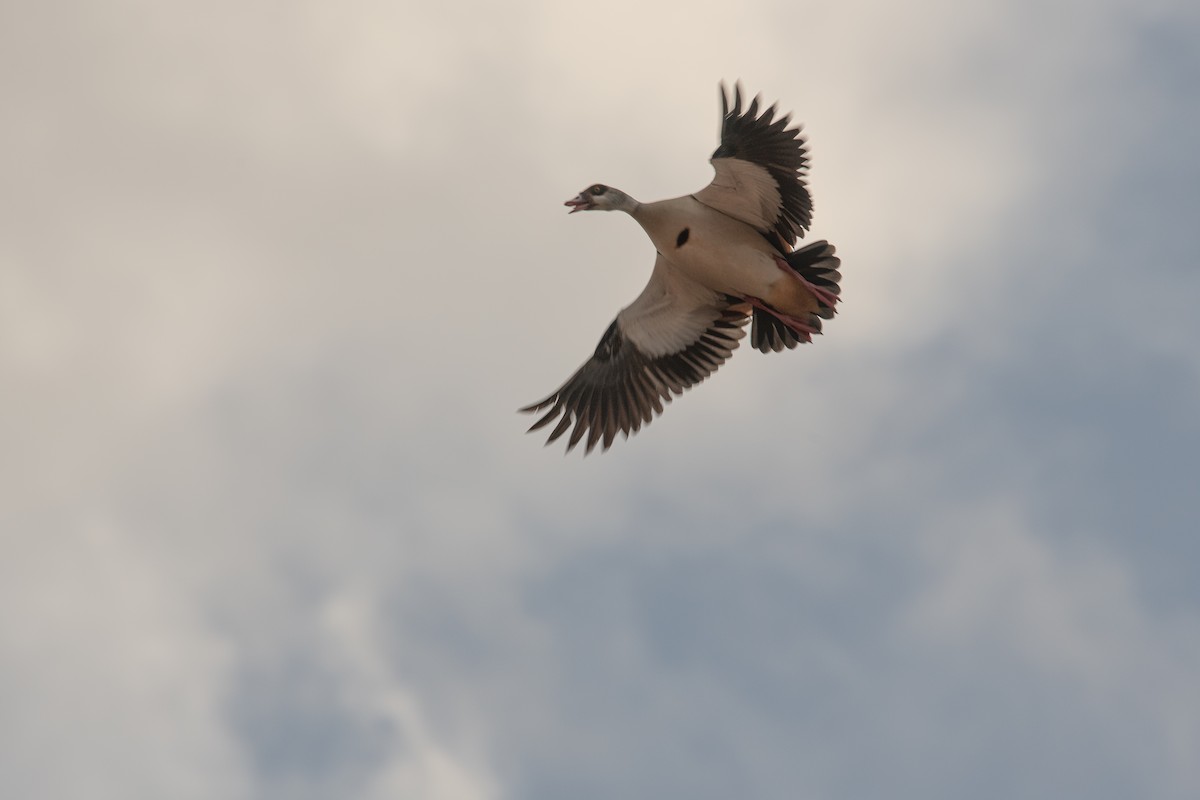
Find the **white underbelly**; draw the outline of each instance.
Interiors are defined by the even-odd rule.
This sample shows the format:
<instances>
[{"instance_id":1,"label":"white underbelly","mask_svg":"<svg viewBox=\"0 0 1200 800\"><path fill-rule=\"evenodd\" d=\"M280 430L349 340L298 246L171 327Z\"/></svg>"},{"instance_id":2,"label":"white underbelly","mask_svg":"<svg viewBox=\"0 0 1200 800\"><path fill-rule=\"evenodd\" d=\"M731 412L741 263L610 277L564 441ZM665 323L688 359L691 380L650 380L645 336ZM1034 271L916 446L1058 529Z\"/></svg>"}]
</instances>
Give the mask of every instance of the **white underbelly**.
<instances>
[{"instance_id":1,"label":"white underbelly","mask_svg":"<svg viewBox=\"0 0 1200 800\"><path fill-rule=\"evenodd\" d=\"M691 196L653 205L653 212L640 220L661 255L678 269L679 273L714 291L740 296L766 297L771 286L785 276L774 260L774 249L760 233L752 227L706 206ZM682 233L685 228L688 232L685 238Z\"/></svg>"},{"instance_id":2,"label":"white underbelly","mask_svg":"<svg viewBox=\"0 0 1200 800\"><path fill-rule=\"evenodd\" d=\"M692 253L680 252L671 260L677 265L681 273L712 290L732 295L762 297L766 295L771 285L781 278L782 274L772 257L760 250L749 248L732 248L715 252L696 248Z\"/></svg>"},{"instance_id":3,"label":"white underbelly","mask_svg":"<svg viewBox=\"0 0 1200 800\"><path fill-rule=\"evenodd\" d=\"M772 285L783 276L774 259L772 247L757 231L741 223L714 212L721 219L717 224L704 226L700 231L692 232L687 242L668 257L685 275L715 291L742 296L764 297Z\"/></svg>"}]
</instances>

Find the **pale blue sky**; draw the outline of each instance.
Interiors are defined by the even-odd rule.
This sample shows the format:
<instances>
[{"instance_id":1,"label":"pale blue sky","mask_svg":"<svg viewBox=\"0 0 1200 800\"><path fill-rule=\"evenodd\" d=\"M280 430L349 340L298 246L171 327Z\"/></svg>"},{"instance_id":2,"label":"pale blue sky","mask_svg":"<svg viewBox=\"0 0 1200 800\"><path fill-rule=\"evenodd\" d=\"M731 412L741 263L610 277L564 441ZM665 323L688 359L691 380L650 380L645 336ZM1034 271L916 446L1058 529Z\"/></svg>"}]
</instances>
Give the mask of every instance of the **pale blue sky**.
<instances>
[{"instance_id":1,"label":"pale blue sky","mask_svg":"<svg viewBox=\"0 0 1200 800\"><path fill-rule=\"evenodd\" d=\"M424 9L382 0L336 3L47 3L0 11L5 123L0 134L0 707L0 794L11 797L482 800L576 798L1192 798L1200 794L1200 500L1200 194L1199 12L1192 1L780 4L471 4ZM766 357L747 348L635 438L587 459L542 447L513 409L547 394L589 355L611 318L646 282L654 250L622 215L566 215L561 202L597 180L647 200L691 192L708 182L718 123L717 81L739 78L805 123L813 157L814 237L833 240L844 260L845 309L814 345Z\"/></svg>"}]
</instances>

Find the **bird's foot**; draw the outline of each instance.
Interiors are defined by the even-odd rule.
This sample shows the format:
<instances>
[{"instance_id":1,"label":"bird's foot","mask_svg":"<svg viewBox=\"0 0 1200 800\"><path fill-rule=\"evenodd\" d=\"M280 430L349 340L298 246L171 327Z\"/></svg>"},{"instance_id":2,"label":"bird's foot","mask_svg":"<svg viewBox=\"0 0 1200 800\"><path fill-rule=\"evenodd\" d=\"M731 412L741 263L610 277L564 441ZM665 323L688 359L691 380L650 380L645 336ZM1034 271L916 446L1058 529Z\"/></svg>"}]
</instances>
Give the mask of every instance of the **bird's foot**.
<instances>
[{"instance_id":1,"label":"bird's foot","mask_svg":"<svg viewBox=\"0 0 1200 800\"><path fill-rule=\"evenodd\" d=\"M838 295L825 288L816 285L806 279L800 272L795 269L781 256L775 255L775 260L780 269L786 273L790 274L800 281L819 301L831 309L835 307L839 299Z\"/></svg>"},{"instance_id":2,"label":"bird's foot","mask_svg":"<svg viewBox=\"0 0 1200 800\"><path fill-rule=\"evenodd\" d=\"M808 322L781 312L772 307L759 298L749 296L744 299L753 307L766 313L778 320L796 335L799 340L804 343L811 343L813 334L820 334L822 330Z\"/></svg>"}]
</instances>

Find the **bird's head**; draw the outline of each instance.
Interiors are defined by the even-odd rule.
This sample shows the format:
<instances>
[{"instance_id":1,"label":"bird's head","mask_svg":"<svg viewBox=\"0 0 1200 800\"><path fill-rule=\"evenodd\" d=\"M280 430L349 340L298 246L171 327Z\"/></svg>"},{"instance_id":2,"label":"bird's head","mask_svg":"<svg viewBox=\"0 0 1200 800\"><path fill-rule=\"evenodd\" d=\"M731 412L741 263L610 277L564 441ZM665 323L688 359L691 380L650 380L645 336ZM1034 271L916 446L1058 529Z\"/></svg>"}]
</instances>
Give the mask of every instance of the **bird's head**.
<instances>
[{"instance_id":1,"label":"bird's head","mask_svg":"<svg viewBox=\"0 0 1200 800\"><path fill-rule=\"evenodd\" d=\"M631 202L630 198L619 190L600 184L594 184L583 191L574 198L565 202L564 205L571 207L570 213L586 210L627 210Z\"/></svg>"}]
</instances>

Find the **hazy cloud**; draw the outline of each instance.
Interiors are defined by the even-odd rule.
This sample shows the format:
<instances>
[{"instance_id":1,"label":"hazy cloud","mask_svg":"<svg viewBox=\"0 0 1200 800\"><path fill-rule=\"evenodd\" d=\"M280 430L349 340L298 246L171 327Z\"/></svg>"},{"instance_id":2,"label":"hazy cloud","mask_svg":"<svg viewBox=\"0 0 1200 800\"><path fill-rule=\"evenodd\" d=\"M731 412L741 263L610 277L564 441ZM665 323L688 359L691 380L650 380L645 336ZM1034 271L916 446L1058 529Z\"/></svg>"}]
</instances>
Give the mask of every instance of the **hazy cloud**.
<instances>
[{"instance_id":1,"label":"hazy cloud","mask_svg":"<svg viewBox=\"0 0 1200 800\"><path fill-rule=\"evenodd\" d=\"M0 73L10 121L0 132L0 446L0 698L0 784L11 796L184 797L919 797L1192 797L1198 789L1200 630L1194 577L1198 408L1195 124L1196 12L1184 2L1009 4L764 4L732 14L714 4L427 7L365 0L346 4L45 4L0 16ZM814 154L815 236L835 242L845 260L847 306L816 346L782 356L743 352L633 441L586 460L542 449L513 410L558 385L646 280L652 247L627 219L562 213L561 201L598 179L648 200L694 190L708 180L717 126L716 80L740 78L805 121Z\"/></svg>"}]
</instances>

